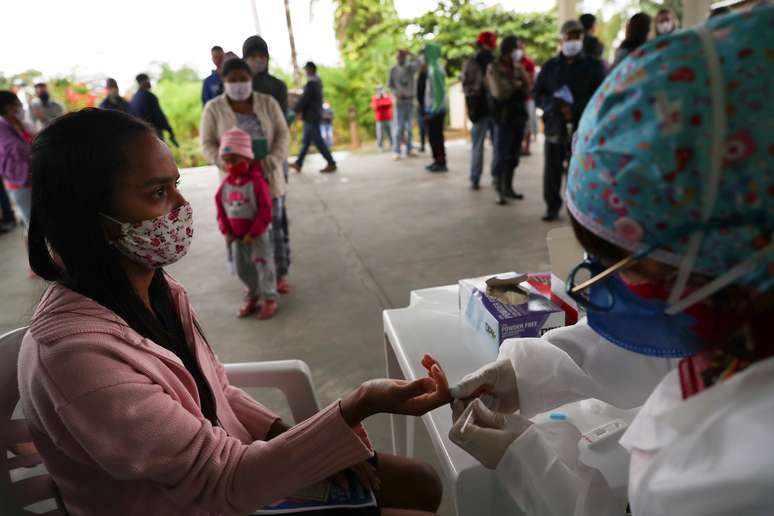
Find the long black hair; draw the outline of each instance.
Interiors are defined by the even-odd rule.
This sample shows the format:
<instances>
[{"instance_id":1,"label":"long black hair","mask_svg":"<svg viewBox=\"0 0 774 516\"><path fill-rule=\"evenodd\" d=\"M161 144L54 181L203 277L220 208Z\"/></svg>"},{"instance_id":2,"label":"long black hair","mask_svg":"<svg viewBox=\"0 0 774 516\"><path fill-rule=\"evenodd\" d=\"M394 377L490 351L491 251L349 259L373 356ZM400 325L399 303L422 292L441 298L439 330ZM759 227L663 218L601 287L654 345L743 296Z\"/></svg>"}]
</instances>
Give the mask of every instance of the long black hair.
<instances>
[{"instance_id":1,"label":"long black hair","mask_svg":"<svg viewBox=\"0 0 774 516\"><path fill-rule=\"evenodd\" d=\"M154 130L143 121L115 110L85 109L59 117L36 137L31 146L32 206L28 242L29 263L33 271L45 280L57 282L95 301L117 314L141 335L163 345L167 342L167 336L160 324L136 293L120 263L118 252L108 244L100 214L108 214L118 180L126 171L129 164L126 148L133 139L143 135L155 136ZM162 269L158 269L151 286L152 294L170 294Z\"/></svg>"},{"instance_id":2,"label":"long black hair","mask_svg":"<svg viewBox=\"0 0 774 516\"><path fill-rule=\"evenodd\" d=\"M641 46L647 41L651 26L651 17L647 14L643 12L638 12L629 19L626 26L625 37L620 46L625 49L631 51Z\"/></svg>"}]
</instances>

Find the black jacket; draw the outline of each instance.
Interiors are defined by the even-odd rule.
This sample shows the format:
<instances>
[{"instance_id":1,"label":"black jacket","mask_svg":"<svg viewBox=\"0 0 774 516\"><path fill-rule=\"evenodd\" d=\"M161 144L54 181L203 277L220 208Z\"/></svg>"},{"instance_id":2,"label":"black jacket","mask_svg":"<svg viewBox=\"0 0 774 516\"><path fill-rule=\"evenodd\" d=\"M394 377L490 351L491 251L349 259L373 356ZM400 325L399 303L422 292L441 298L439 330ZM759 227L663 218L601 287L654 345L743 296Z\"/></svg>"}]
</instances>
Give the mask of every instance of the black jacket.
<instances>
[{"instance_id":1,"label":"black jacket","mask_svg":"<svg viewBox=\"0 0 774 516\"><path fill-rule=\"evenodd\" d=\"M585 35L583 42L583 52L588 56L598 59L603 59L604 46L599 39L592 35Z\"/></svg>"},{"instance_id":2,"label":"black jacket","mask_svg":"<svg viewBox=\"0 0 774 516\"><path fill-rule=\"evenodd\" d=\"M304 88L302 96L299 100L294 109L295 112L300 114L305 123L320 123L322 119L323 89L323 85L321 79L316 75L310 77Z\"/></svg>"},{"instance_id":3,"label":"black jacket","mask_svg":"<svg viewBox=\"0 0 774 516\"><path fill-rule=\"evenodd\" d=\"M279 104L283 114L287 115L288 107L288 91L287 87L283 81L271 75L267 71L254 75L252 83L254 91L272 96Z\"/></svg>"},{"instance_id":4,"label":"black jacket","mask_svg":"<svg viewBox=\"0 0 774 516\"><path fill-rule=\"evenodd\" d=\"M566 84L572 94L573 100L572 110L573 116L572 122L575 129L586 106L598 87L603 82L605 75L605 68L602 61L594 58L588 57L581 53L570 62L564 55L560 53L545 64L538 75L533 91L536 105L542 109L546 136L566 135L566 122L560 110L561 101L552 96Z\"/></svg>"}]
</instances>

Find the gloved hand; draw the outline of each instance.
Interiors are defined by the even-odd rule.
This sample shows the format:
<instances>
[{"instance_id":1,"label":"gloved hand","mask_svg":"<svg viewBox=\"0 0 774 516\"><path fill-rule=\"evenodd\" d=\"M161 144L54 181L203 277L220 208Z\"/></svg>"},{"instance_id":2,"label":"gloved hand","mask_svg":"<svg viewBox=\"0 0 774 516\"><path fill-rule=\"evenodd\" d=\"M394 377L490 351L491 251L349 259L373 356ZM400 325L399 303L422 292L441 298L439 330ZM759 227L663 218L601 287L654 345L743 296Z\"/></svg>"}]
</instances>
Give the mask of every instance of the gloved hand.
<instances>
[{"instance_id":1,"label":"gloved hand","mask_svg":"<svg viewBox=\"0 0 774 516\"><path fill-rule=\"evenodd\" d=\"M531 426L532 422L516 414L508 415L492 411L486 407L480 399L473 399L455 421L450 431L449 436L452 441L478 460L481 464L490 469L495 469L513 441Z\"/></svg>"},{"instance_id":2,"label":"gloved hand","mask_svg":"<svg viewBox=\"0 0 774 516\"><path fill-rule=\"evenodd\" d=\"M465 376L460 382L450 388L451 395L456 399L464 399L481 396L483 394L490 394L494 400L494 404L486 403L490 408L499 412L512 413L519 409L519 398L516 377L512 363L507 359L501 359L483 366L478 370Z\"/></svg>"}]
</instances>

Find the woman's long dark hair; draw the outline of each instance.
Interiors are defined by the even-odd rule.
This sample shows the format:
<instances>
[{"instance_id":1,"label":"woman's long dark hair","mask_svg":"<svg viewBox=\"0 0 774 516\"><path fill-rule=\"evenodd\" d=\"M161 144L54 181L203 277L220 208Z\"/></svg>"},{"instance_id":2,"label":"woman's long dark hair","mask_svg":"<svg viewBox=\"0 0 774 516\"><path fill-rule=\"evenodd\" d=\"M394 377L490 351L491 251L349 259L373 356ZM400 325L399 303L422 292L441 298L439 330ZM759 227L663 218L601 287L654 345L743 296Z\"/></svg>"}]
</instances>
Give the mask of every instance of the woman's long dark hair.
<instances>
[{"instance_id":1,"label":"woman's long dark hair","mask_svg":"<svg viewBox=\"0 0 774 516\"><path fill-rule=\"evenodd\" d=\"M33 271L46 280L59 283L95 301L117 314L141 335L163 345L168 340L162 327L134 290L119 261L119 253L109 245L103 229L100 213L108 214L118 180L128 167L127 145L135 138L144 135L155 135L153 129L142 121L120 112L111 110L84 109L59 118L39 134L33 142L31 150L32 204L28 243L29 262ZM159 268L152 286L153 293L168 293L168 286Z\"/></svg>"},{"instance_id":2,"label":"woman's long dark hair","mask_svg":"<svg viewBox=\"0 0 774 516\"><path fill-rule=\"evenodd\" d=\"M647 41L651 26L651 17L647 14L643 12L638 12L630 18L626 25L625 38L619 46L630 51L639 47Z\"/></svg>"}]
</instances>

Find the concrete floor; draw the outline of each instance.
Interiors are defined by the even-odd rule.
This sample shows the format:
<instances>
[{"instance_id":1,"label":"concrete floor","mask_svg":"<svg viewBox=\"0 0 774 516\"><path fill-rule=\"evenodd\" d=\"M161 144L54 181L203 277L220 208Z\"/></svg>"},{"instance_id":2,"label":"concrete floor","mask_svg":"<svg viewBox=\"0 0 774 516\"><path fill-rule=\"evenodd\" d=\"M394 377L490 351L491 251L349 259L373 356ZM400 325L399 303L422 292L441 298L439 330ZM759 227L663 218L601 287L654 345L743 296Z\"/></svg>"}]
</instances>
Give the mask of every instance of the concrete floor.
<instances>
[{"instance_id":1,"label":"concrete floor","mask_svg":"<svg viewBox=\"0 0 774 516\"><path fill-rule=\"evenodd\" d=\"M542 199L542 145L533 145L533 156L524 158L516 173L515 188L525 194L525 200L503 207L496 205L488 171L478 192L470 190L468 180L469 147L464 141L448 142L449 174L431 174L424 171L428 156L393 162L389 153L363 153L337 156L340 168L337 174L321 175L316 172L324 163L318 155L311 155L302 174L293 174L290 180L288 206L292 252L291 293L280 300L280 311L272 321L238 320L233 316L242 298L240 282L227 273L223 240L217 230L213 197L219 177L212 167L184 170L180 187L195 211L195 238L188 256L168 270L187 288L210 341L222 361L229 362L299 358L307 361L313 373L322 403L329 403L367 379L385 375L381 312L385 309L406 306L412 289L455 283L458 279L508 270L539 271L550 269L545 239L546 231L567 221L547 225L539 220L545 208ZM0 333L26 323L45 285L29 277L19 230L0 237ZM377 450L390 449L388 416L375 416L365 423ZM434 464L433 450L422 425L417 425L417 457ZM278 396L260 392L260 399L286 415ZM444 516L454 514L449 497L445 496L440 513Z\"/></svg>"}]
</instances>

